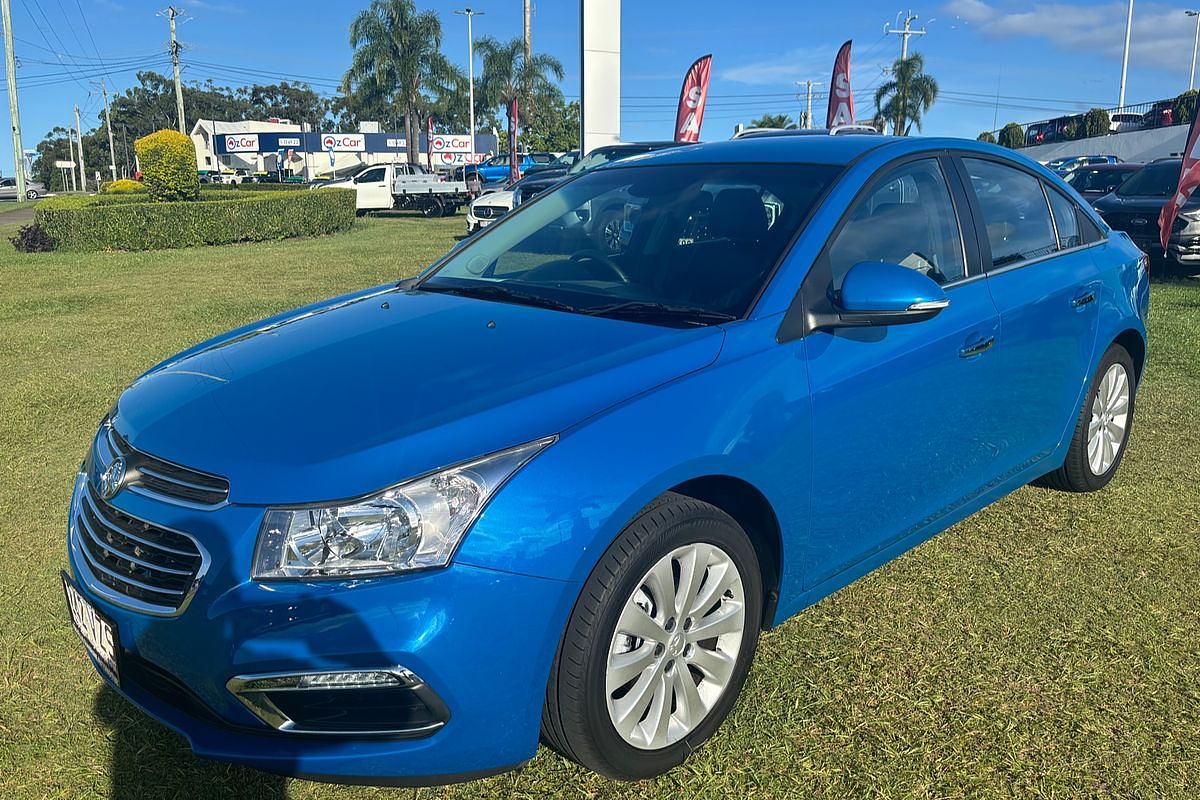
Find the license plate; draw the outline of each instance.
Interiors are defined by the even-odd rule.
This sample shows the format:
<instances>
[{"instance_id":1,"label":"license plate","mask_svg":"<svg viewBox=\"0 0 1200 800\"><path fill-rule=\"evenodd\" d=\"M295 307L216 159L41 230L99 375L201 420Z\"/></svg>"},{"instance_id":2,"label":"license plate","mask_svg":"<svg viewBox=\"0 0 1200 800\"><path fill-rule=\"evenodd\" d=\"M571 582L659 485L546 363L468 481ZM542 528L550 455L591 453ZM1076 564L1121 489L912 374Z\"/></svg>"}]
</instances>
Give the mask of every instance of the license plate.
<instances>
[{"instance_id":1,"label":"license plate","mask_svg":"<svg viewBox=\"0 0 1200 800\"><path fill-rule=\"evenodd\" d=\"M479 219L479 227L481 228L489 226L493 221L490 219Z\"/></svg>"},{"instance_id":2,"label":"license plate","mask_svg":"<svg viewBox=\"0 0 1200 800\"><path fill-rule=\"evenodd\" d=\"M73 627L95 659L112 680L119 685L118 659L119 645L118 633L115 623L100 612L81 594L64 571L61 576L68 609Z\"/></svg>"}]
</instances>

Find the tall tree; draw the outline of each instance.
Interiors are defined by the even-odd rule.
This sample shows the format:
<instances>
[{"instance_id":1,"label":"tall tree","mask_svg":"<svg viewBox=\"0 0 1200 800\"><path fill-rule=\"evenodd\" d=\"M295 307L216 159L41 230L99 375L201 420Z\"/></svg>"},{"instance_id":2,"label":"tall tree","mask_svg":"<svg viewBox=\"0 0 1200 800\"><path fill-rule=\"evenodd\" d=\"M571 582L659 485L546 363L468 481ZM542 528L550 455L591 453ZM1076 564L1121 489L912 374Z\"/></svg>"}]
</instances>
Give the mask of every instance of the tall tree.
<instances>
[{"instance_id":1,"label":"tall tree","mask_svg":"<svg viewBox=\"0 0 1200 800\"><path fill-rule=\"evenodd\" d=\"M452 81L455 69L440 52L442 32L440 20L434 12L418 12L412 0L373 0L368 9L359 13L350 25L350 45L355 48L350 67L343 79L343 92L354 97L354 112L361 120L364 111L381 110L392 104L402 112L406 137L409 142L418 142L422 121L431 104L428 96ZM408 147L409 162L415 162L419 155L417 147Z\"/></svg>"},{"instance_id":2,"label":"tall tree","mask_svg":"<svg viewBox=\"0 0 1200 800\"><path fill-rule=\"evenodd\" d=\"M528 128L540 109L553 109L556 102L561 106L562 96L555 82L563 79L564 71L561 63L554 57L544 54L534 54L526 56L522 39L516 38L503 43L492 37L484 37L476 43L475 50L481 55L483 71L479 92L488 108L495 109L503 106L507 113L513 98L518 99L519 122ZM508 121L510 133L513 122L510 115Z\"/></svg>"},{"instance_id":3,"label":"tall tree","mask_svg":"<svg viewBox=\"0 0 1200 800\"><path fill-rule=\"evenodd\" d=\"M908 135L914 124L918 131L922 129L923 114L931 108L938 96L938 85L935 79L924 72L923 56L918 52L905 58L896 60L891 70L891 78L876 90L875 97L877 115L892 124L895 135Z\"/></svg>"},{"instance_id":4,"label":"tall tree","mask_svg":"<svg viewBox=\"0 0 1200 800\"><path fill-rule=\"evenodd\" d=\"M790 116L783 114L772 114L768 113L757 119L751 120L750 127L780 129L795 129L796 125Z\"/></svg>"}]
</instances>

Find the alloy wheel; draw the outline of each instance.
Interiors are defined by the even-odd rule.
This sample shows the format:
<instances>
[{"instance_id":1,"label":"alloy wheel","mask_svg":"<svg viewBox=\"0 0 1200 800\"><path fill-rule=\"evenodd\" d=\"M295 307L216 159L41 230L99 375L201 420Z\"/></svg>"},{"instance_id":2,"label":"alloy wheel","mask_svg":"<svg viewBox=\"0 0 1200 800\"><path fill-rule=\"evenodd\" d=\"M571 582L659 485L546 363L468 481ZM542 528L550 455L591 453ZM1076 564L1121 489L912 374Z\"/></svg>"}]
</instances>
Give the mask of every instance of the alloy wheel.
<instances>
[{"instance_id":1,"label":"alloy wheel","mask_svg":"<svg viewBox=\"0 0 1200 800\"><path fill-rule=\"evenodd\" d=\"M1113 465L1122 448L1128 428L1131 390L1128 373L1122 364L1114 363L1104 373L1093 401L1087 435L1087 453L1089 468L1095 476L1104 475Z\"/></svg>"},{"instance_id":2,"label":"alloy wheel","mask_svg":"<svg viewBox=\"0 0 1200 800\"><path fill-rule=\"evenodd\" d=\"M606 252L610 254L616 254L620 252L621 248L621 233L622 223L619 218L614 217L606 222L602 229L602 238Z\"/></svg>"},{"instance_id":3,"label":"alloy wheel","mask_svg":"<svg viewBox=\"0 0 1200 800\"><path fill-rule=\"evenodd\" d=\"M605 688L610 719L621 738L632 747L651 751L669 746L694 731L728 688L736 665L746 623L744 586L739 572L731 557L716 545L700 542L681 547L664 556L643 576L622 608L609 648L605 678Z\"/></svg>"}]
</instances>

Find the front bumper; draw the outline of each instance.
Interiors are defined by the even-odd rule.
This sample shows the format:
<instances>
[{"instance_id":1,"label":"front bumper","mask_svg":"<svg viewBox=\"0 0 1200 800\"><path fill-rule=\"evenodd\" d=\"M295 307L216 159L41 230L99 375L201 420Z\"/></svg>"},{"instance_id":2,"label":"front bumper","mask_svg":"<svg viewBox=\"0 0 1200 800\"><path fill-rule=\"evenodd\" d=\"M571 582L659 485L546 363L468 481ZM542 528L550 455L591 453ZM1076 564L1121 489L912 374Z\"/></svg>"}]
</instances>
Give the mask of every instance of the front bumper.
<instances>
[{"instance_id":1,"label":"front bumper","mask_svg":"<svg viewBox=\"0 0 1200 800\"><path fill-rule=\"evenodd\" d=\"M252 582L246 576L262 509L230 504L214 511L195 511L126 491L109 502L122 512L191 533L206 549L212 562L190 601L178 616L153 616L126 608L99 593L74 535L69 536L70 574L85 598L117 625L121 650L121 694L187 739L197 755L284 774L339 782L390 785L440 784L494 773L525 763L536 751L545 686L558 640L578 591L578 585L458 564L434 572L343 582ZM448 722L422 738L340 736L276 731L254 714L226 687L237 676L292 672L387 669L399 665L419 676L448 709ZM78 481L73 508L84 485Z\"/></svg>"}]
</instances>

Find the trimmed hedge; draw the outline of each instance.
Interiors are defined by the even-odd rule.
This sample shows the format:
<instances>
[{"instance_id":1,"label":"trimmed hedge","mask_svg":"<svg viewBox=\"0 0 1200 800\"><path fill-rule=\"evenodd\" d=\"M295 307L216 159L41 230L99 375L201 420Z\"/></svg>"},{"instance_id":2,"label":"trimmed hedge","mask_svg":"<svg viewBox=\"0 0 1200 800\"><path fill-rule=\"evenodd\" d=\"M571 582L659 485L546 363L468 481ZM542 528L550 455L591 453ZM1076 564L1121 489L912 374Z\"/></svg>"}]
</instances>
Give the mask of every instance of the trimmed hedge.
<instances>
[{"instance_id":1,"label":"trimmed hedge","mask_svg":"<svg viewBox=\"0 0 1200 800\"><path fill-rule=\"evenodd\" d=\"M118 250L147 250L282 239L291 237L324 235L349 229L355 220L355 191L343 189L322 189L304 192L257 192L242 190L207 192L200 201L169 203L146 202L144 196L130 195L48 198L35 208L35 220L57 243L58 249L78 251Z\"/></svg>"},{"instance_id":2,"label":"trimmed hedge","mask_svg":"<svg viewBox=\"0 0 1200 800\"><path fill-rule=\"evenodd\" d=\"M135 141L135 149L142 173L143 181L153 199L166 201L185 200L195 200L199 194L199 178L194 144L187 135L174 130L160 130Z\"/></svg>"},{"instance_id":3,"label":"trimmed hedge","mask_svg":"<svg viewBox=\"0 0 1200 800\"><path fill-rule=\"evenodd\" d=\"M272 183L243 182L235 184L201 184L201 194L219 191L253 191L306 190L310 188L307 184L297 183Z\"/></svg>"},{"instance_id":4,"label":"trimmed hedge","mask_svg":"<svg viewBox=\"0 0 1200 800\"><path fill-rule=\"evenodd\" d=\"M105 194L128 194L143 193L148 191L148 187L141 182L129 179L119 179L115 181L107 182L101 184L101 192Z\"/></svg>"}]
</instances>

